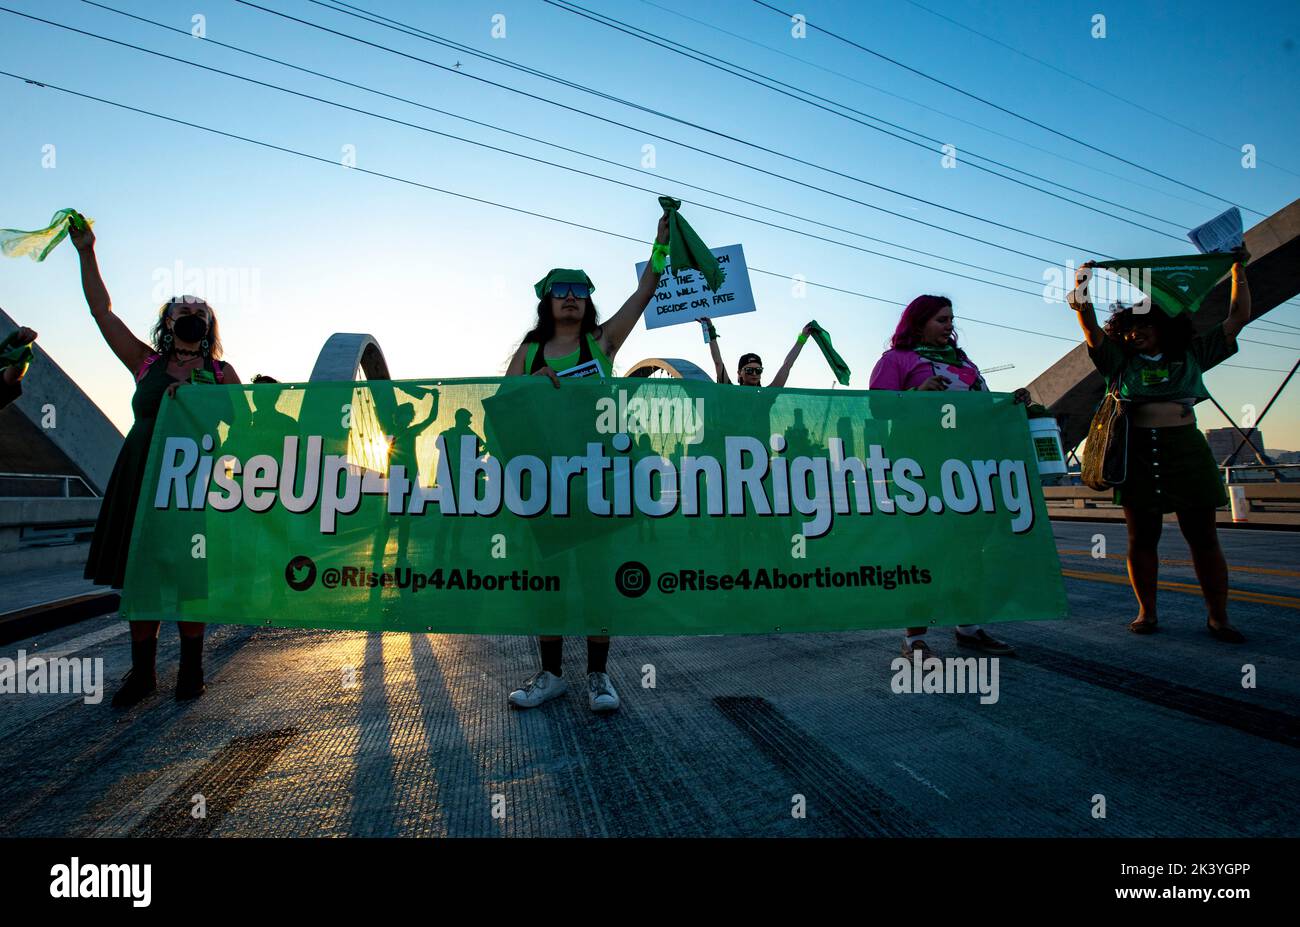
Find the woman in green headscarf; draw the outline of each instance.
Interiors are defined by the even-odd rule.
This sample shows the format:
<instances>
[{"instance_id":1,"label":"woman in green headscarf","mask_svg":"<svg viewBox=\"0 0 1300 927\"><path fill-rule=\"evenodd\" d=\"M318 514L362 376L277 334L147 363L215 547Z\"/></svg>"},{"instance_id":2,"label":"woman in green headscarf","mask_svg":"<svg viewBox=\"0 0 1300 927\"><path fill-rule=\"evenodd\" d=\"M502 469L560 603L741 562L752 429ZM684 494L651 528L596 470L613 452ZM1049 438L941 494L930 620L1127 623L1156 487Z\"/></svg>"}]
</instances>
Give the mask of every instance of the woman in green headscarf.
<instances>
[{"instance_id":1,"label":"woman in green headscarf","mask_svg":"<svg viewBox=\"0 0 1300 927\"><path fill-rule=\"evenodd\" d=\"M595 287L583 270L553 269L534 286L538 300L536 325L524 337L507 368L507 376L544 375L559 389L561 378L613 375L613 358L644 313L658 286L669 236L668 213L660 219L654 250L636 289L612 318L600 324L591 296ZM562 695L566 688L562 675L562 636L543 636L539 638L542 667L508 696L511 706L530 709ZM610 644L608 636L587 637L588 704L596 713L616 710L621 703L605 669Z\"/></svg>"}]
</instances>

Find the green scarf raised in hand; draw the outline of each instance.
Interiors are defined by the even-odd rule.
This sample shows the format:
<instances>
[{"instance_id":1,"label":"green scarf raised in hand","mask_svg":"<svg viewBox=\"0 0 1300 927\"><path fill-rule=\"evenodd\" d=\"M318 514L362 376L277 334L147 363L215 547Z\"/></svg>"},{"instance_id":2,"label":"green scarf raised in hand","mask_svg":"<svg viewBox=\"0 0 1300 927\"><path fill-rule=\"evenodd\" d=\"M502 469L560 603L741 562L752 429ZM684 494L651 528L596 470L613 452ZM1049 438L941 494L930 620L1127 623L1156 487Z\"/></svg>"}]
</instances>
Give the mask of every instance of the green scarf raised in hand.
<instances>
[{"instance_id":1,"label":"green scarf raised in hand","mask_svg":"<svg viewBox=\"0 0 1300 927\"><path fill-rule=\"evenodd\" d=\"M698 270L704 278L709 289L716 292L725 278L725 272L707 247L679 212L682 201L661 195L658 201L668 215L670 261L674 274L689 269Z\"/></svg>"},{"instance_id":2,"label":"green scarf raised in hand","mask_svg":"<svg viewBox=\"0 0 1300 927\"><path fill-rule=\"evenodd\" d=\"M15 331L0 342L0 370L9 367L17 367L23 374L34 358L34 352L30 343L18 345L19 332Z\"/></svg>"},{"instance_id":3,"label":"green scarf raised in hand","mask_svg":"<svg viewBox=\"0 0 1300 927\"><path fill-rule=\"evenodd\" d=\"M1184 312L1195 313L1204 298L1241 257L1233 252L1155 258L1118 260L1099 262L1095 266L1111 271L1136 288L1148 293L1154 303L1170 316L1175 317Z\"/></svg>"},{"instance_id":4,"label":"green scarf raised in hand","mask_svg":"<svg viewBox=\"0 0 1300 927\"><path fill-rule=\"evenodd\" d=\"M829 333L814 321L809 323L811 336L819 348L840 384L845 386L849 385L851 372L848 366L834 348Z\"/></svg>"},{"instance_id":5,"label":"green scarf raised in hand","mask_svg":"<svg viewBox=\"0 0 1300 927\"><path fill-rule=\"evenodd\" d=\"M86 219L73 209L61 209L54 214L49 225L45 228L33 231L25 231L13 229L0 229L0 249L6 256L15 257L28 256L39 263L67 236L70 226L74 225L80 229L93 224L91 220Z\"/></svg>"}]
</instances>

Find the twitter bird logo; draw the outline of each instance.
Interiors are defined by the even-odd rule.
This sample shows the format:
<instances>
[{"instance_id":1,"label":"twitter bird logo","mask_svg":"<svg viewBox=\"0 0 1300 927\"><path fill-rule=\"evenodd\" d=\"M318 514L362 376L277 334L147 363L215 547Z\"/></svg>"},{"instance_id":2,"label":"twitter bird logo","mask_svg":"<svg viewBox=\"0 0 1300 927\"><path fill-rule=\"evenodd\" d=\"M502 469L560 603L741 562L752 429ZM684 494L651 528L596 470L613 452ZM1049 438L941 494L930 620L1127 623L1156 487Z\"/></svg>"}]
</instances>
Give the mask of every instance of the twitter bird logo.
<instances>
[{"instance_id":1,"label":"twitter bird logo","mask_svg":"<svg viewBox=\"0 0 1300 927\"><path fill-rule=\"evenodd\" d=\"M286 566L284 575L287 584L296 591L303 591L311 587L316 579L317 569L313 560L307 556L299 555L290 560Z\"/></svg>"}]
</instances>

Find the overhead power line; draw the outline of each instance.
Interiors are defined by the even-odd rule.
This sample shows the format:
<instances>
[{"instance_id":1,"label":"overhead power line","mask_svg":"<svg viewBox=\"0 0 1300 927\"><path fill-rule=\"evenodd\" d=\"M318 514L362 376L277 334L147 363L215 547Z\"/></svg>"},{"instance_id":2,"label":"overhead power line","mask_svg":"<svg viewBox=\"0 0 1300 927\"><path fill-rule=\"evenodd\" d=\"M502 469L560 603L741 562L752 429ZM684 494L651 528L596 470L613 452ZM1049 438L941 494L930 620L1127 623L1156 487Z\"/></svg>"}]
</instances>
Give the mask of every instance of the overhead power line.
<instances>
[{"instance_id":1,"label":"overhead power line","mask_svg":"<svg viewBox=\"0 0 1300 927\"><path fill-rule=\"evenodd\" d=\"M590 178L657 196L661 190L630 183L439 130L253 78L230 71L198 63L88 31L0 7L0 12L6 12L167 60L334 107L361 115L494 151L500 154L548 166ZM1031 291L892 255L796 229L704 203L694 203L701 208L765 226L891 260L954 276L1017 293L1042 298L1043 288ZM1017 278L1035 284L1041 283L1027 278ZM936 254L942 260L952 260Z\"/></svg>"},{"instance_id":2,"label":"overhead power line","mask_svg":"<svg viewBox=\"0 0 1300 927\"><path fill-rule=\"evenodd\" d=\"M1166 189L1162 189L1038 145L1023 138L1005 133L988 125L973 121L888 89L756 40L742 34L705 21L651 0L638 0L643 4L747 44L849 82L895 99L1012 143L1135 187L1194 206L1200 211L1208 208L1203 200L1194 199Z\"/></svg>"},{"instance_id":3,"label":"overhead power line","mask_svg":"<svg viewBox=\"0 0 1300 927\"><path fill-rule=\"evenodd\" d=\"M706 54L679 42L665 42L616 18L587 9L567 0L542 0L547 4L696 62L763 87L934 154L940 153L944 144L941 140L797 86L760 73L714 54ZM960 152L964 162L973 168L1062 201L1150 232L1180 241L1185 240L1182 236L1148 226L1123 216L1097 208L992 169L968 159L975 158L1085 197L1170 225L1181 228L1182 224L1081 190L992 158L964 147ZM906 137L873 124L874 121L925 140ZM864 117L859 119L831 107L836 107Z\"/></svg>"},{"instance_id":4,"label":"overhead power line","mask_svg":"<svg viewBox=\"0 0 1300 927\"><path fill-rule=\"evenodd\" d=\"M1097 84L1026 52L914 0L906 0L912 5L969 32L1081 84L1134 108L1149 116L1153 116L1178 128L1240 154L1239 146L1222 140L1171 118L1165 113L1124 97ZM1281 165L1261 158L1258 162L1283 171L1299 178L1300 174Z\"/></svg>"},{"instance_id":5,"label":"overhead power line","mask_svg":"<svg viewBox=\"0 0 1300 927\"><path fill-rule=\"evenodd\" d=\"M0 75L43 89L51 90L130 112L333 167L370 176L559 224L642 245L649 245L647 240L572 220L440 187L397 175L356 166L342 168L337 160L153 111L0 69ZM803 278L804 285L896 306L904 306L903 302ZM962 316L963 320L1005 330L1074 343L1076 339L999 323L971 316ZM796 279L793 275L769 270L750 265L749 271L789 282Z\"/></svg>"},{"instance_id":6,"label":"overhead power line","mask_svg":"<svg viewBox=\"0 0 1300 927\"><path fill-rule=\"evenodd\" d=\"M749 147L926 205L982 223L1085 253L1113 257L1098 250L1052 238L937 203L733 136L664 113L545 73L529 67L415 30L367 18L349 10L310 0L313 4L471 55L652 114ZM244 0L234 0L242 5L334 35L440 69L446 72L490 84L550 105L639 132L778 179L805 187L916 223L1049 264L1057 262L988 241L882 207L711 151L676 140L497 82L292 15Z\"/></svg>"},{"instance_id":7,"label":"overhead power line","mask_svg":"<svg viewBox=\"0 0 1300 927\"><path fill-rule=\"evenodd\" d=\"M42 89L48 89L160 120L338 168L338 161L261 140L133 106L0 69L0 76L8 77ZM439 187L384 172L353 166L344 169L520 214L643 245L649 244L646 240L567 219ZM998 323L963 315L963 319L979 324L1055 340L1077 343L1078 339ZM803 283L817 288L898 306L906 305L898 301L805 279ZM789 274L748 266L750 271L788 281L795 279ZM1273 372L1287 371L1238 365L1222 364L1218 366Z\"/></svg>"},{"instance_id":8,"label":"overhead power line","mask_svg":"<svg viewBox=\"0 0 1300 927\"><path fill-rule=\"evenodd\" d=\"M456 113L253 51L209 37L204 43L228 49L241 54L402 103L613 167L652 177L658 181L699 191L855 237L1021 282L1039 285L1042 281L951 258L937 253L911 247L768 205L721 192L714 188L701 186L656 171L631 166L587 152ZM896 260L901 259L788 227L719 209L704 203L695 203L702 208L742 218L809 238ZM190 38L190 30L172 26L90 0L81 0L89 5ZM78 32L172 60L181 60L131 44L64 26ZM469 144L480 143L447 133L440 133ZM211 69L228 76L245 79L241 76L219 69ZM20 14L44 23L62 25L25 14ZM185 64L210 69L187 60L182 60ZM386 117L366 111L367 115L382 119ZM567 169L562 165L547 161L550 166Z\"/></svg>"},{"instance_id":9,"label":"overhead power line","mask_svg":"<svg viewBox=\"0 0 1300 927\"><path fill-rule=\"evenodd\" d=\"M1061 131L934 76L805 19L806 26L841 42L999 111L1062 138L1172 183L1230 205L1236 205L1240 208L1262 217L1267 217L1267 213L1248 207L1204 190L1084 141L1077 137ZM789 19L792 15L762 0L751 1Z\"/></svg>"}]
</instances>

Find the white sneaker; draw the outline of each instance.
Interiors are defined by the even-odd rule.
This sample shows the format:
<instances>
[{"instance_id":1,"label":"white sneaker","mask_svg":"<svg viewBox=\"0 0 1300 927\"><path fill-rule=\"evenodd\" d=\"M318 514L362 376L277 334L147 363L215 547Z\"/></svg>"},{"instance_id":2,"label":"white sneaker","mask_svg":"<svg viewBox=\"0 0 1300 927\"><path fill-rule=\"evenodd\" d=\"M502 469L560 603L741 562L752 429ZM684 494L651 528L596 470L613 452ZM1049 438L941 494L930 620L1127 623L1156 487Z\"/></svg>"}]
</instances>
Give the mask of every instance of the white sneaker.
<instances>
[{"instance_id":1,"label":"white sneaker","mask_svg":"<svg viewBox=\"0 0 1300 927\"><path fill-rule=\"evenodd\" d=\"M613 711L619 709L621 702L606 672L593 672L588 674L589 703L592 711L600 713Z\"/></svg>"},{"instance_id":2,"label":"white sneaker","mask_svg":"<svg viewBox=\"0 0 1300 927\"><path fill-rule=\"evenodd\" d=\"M563 695L567 688L564 679L545 670L540 670L529 677L521 688L511 692L508 697L508 702L513 706L519 708L531 708L539 706L545 702Z\"/></svg>"}]
</instances>

